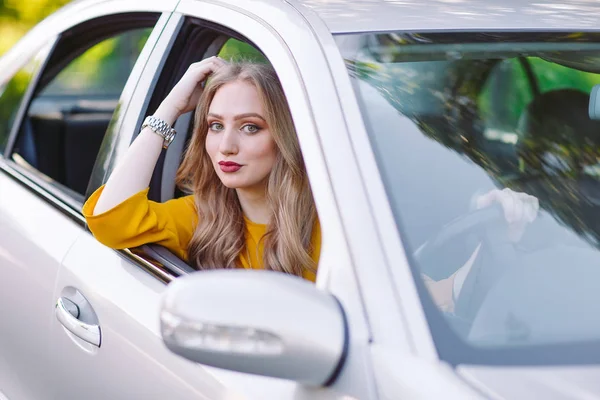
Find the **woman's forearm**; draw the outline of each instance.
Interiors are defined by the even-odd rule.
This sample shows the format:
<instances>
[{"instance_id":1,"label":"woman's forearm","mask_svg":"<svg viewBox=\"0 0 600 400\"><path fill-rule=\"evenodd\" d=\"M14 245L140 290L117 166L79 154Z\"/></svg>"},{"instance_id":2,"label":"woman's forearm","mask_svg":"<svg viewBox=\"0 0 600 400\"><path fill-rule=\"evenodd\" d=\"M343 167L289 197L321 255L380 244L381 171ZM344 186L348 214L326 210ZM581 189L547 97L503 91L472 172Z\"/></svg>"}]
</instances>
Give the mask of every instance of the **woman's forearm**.
<instances>
[{"instance_id":1,"label":"woman's forearm","mask_svg":"<svg viewBox=\"0 0 600 400\"><path fill-rule=\"evenodd\" d=\"M423 273L422 278L425 282L428 289L438 307L444 311L452 312L454 308L454 303L460 292L463 284L472 267L481 247L481 242L476 248L467 261L455 272L447 278L435 281Z\"/></svg>"},{"instance_id":2,"label":"woman's forearm","mask_svg":"<svg viewBox=\"0 0 600 400\"><path fill-rule=\"evenodd\" d=\"M134 141L124 156L110 176L94 210L94 215L100 214L113 208L135 194L148 187L155 167L162 150L163 142L163 138L154 132L149 127L145 127ZM171 107L162 107L161 105L154 115L172 126L178 115L178 113Z\"/></svg>"},{"instance_id":3,"label":"woman's forearm","mask_svg":"<svg viewBox=\"0 0 600 400\"><path fill-rule=\"evenodd\" d=\"M110 176L93 212L94 216L109 210L135 194L148 187L157 161L161 153L163 142L163 138L156 134L149 128L145 128L135 140ZM153 115L161 119L172 127L179 115L192 111L196 108L202 91L201 83L211 74L227 63L217 57L211 57L191 65L184 75L167 96Z\"/></svg>"}]
</instances>

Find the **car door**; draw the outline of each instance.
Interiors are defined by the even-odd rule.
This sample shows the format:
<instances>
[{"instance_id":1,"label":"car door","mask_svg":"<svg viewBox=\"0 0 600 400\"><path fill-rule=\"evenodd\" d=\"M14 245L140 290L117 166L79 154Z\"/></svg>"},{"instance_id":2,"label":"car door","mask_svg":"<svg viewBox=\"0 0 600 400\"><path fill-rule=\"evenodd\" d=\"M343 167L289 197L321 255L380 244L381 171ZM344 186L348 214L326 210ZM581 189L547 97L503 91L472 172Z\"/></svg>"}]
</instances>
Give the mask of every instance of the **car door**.
<instances>
[{"instance_id":1,"label":"car door","mask_svg":"<svg viewBox=\"0 0 600 400\"><path fill-rule=\"evenodd\" d=\"M52 40L39 52L30 49L24 64L11 76L3 78L5 82L0 89L0 179L0 270L3 276L0 282L0 300L3 305L0 309L3 322L0 326L0 398L13 398L34 399L43 393L48 373L48 338L38 336L33 332L44 332L50 327L47 313L51 311L53 283L62 258L78 234L68 216L54 208L50 199L38 198L31 189L31 183L12 169L3 154L14 120L43 59L52 45Z\"/></svg>"},{"instance_id":2,"label":"car door","mask_svg":"<svg viewBox=\"0 0 600 400\"><path fill-rule=\"evenodd\" d=\"M0 298L6 306L1 309L3 321L0 328L0 397L11 399L42 399L53 398L57 383L54 373L59 365L53 357L50 330L55 311L54 287L61 263L69 248L84 230L84 220L80 212L85 189L104 134L110 122L122 89L128 79L130 87L135 85L136 74L128 75L137 63L142 67L144 56L140 54L160 16L160 9L135 13L123 3L123 9L111 13L100 7L71 8L58 13L64 23L58 23L56 14L36 28L21 45L23 50L30 49L30 58L20 70L8 77L0 98L2 109L0 124L0 142L3 153L0 160L0 268L4 277L0 282ZM98 85L95 77L105 72L111 77L111 85ZM8 56L3 65L10 68L15 57ZM167 13L162 24L156 25L159 30L169 18ZM114 58L108 49L114 49L118 55Z\"/></svg>"},{"instance_id":3,"label":"car door","mask_svg":"<svg viewBox=\"0 0 600 400\"><path fill-rule=\"evenodd\" d=\"M59 322L54 321L51 331L55 358L61 360L62 371L68 371L69 384L62 387L57 397L63 399L78 398L84 392L87 399L171 398L244 399L331 399L344 398L344 392L329 388L307 388L293 382L244 374L196 365L168 352L160 337L159 322L160 299L167 283L181 274L166 262L159 263L149 259L145 249L111 250L100 244L89 233L80 236L68 252L57 280L55 297L82 301L81 308L91 308L95 312L84 317L88 325L97 325L101 334L100 345L94 345L66 333ZM307 105L300 78L286 48L275 33L248 10L220 6L207 2L181 2L181 12L173 16L156 46L132 97L132 101L118 128L119 134L105 141L105 146L116 149L108 162L97 161L88 194L102 184L139 129L145 116L153 111L191 62L219 53L227 41L233 39L243 43L256 45L273 64L280 76L298 125L296 129L304 135L301 141L309 168L324 234L324 241L318 279L319 284L326 290L329 276L335 275L340 297L349 307L356 345L351 359L355 360L342 379L355 382L353 391L372 396L371 387L365 383L364 348L368 343L366 326L343 235L335 202L331 195L310 110ZM179 133L173 143L159 160L150 186L149 197L154 200L164 201L177 195L173 182L187 134L191 131L191 115L184 115L174 126ZM167 36L172 26L172 37Z\"/></svg>"}]
</instances>

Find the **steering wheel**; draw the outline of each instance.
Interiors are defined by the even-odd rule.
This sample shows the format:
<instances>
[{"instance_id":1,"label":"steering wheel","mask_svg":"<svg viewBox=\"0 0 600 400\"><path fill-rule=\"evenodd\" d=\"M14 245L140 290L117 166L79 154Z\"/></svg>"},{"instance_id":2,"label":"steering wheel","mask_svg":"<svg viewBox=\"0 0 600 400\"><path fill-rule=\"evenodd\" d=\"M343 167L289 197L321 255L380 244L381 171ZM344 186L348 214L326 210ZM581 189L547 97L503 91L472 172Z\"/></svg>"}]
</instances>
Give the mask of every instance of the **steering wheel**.
<instances>
[{"instance_id":1,"label":"steering wheel","mask_svg":"<svg viewBox=\"0 0 600 400\"><path fill-rule=\"evenodd\" d=\"M416 252L415 257L421 266L428 265L452 258L443 256L448 247L448 243L458 238L466 240L473 238L481 245L477 256L464 282L459 295L455 300L454 314L445 313L448 321L458 332L467 334L480 306L488 292L508 268L519 268L516 248L508 237L508 227L502 208L499 204L477 210L472 211L457 218L443 227L437 232ZM457 269L462 265L455 265Z\"/></svg>"}]
</instances>

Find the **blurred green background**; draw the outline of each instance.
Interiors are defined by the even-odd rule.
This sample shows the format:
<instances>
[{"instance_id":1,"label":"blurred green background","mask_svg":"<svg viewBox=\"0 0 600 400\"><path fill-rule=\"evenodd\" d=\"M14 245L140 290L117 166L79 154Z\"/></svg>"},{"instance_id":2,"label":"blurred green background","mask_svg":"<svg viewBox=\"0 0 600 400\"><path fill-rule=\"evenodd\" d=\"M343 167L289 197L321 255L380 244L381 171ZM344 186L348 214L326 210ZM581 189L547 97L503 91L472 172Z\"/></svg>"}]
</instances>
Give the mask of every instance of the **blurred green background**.
<instances>
[{"instance_id":1,"label":"blurred green background","mask_svg":"<svg viewBox=\"0 0 600 400\"><path fill-rule=\"evenodd\" d=\"M0 55L2 55L30 29L37 23L57 9L70 2L70 0L0 0Z\"/></svg>"}]
</instances>

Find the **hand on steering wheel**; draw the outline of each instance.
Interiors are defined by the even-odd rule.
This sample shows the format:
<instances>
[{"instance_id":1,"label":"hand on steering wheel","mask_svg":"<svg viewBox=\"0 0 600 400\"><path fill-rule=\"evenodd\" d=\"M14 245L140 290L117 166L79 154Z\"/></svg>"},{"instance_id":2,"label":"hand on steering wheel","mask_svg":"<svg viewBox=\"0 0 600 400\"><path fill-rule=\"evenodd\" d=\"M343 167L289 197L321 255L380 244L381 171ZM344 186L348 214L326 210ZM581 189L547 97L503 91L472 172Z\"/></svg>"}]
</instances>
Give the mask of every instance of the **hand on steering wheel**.
<instances>
[{"instance_id":1,"label":"hand on steering wheel","mask_svg":"<svg viewBox=\"0 0 600 400\"><path fill-rule=\"evenodd\" d=\"M535 197L525 193L517 192L507 188L501 190L495 189L481 196L477 197L475 201L477 209L488 207L498 202L502 207L504 215L509 227L508 236L511 241L516 242L520 240L523 235L528 224L532 223L536 219L539 209L539 200Z\"/></svg>"},{"instance_id":2,"label":"hand on steering wheel","mask_svg":"<svg viewBox=\"0 0 600 400\"><path fill-rule=\"evenodd\" d=\"M502 190L495 189L475 199L475 205L477 210L456 220L445 227L433 237L429 243L423 247L417 256L421 261L434 254L437 247L456 235L461 235L490 226L501 217L508 223L508 238L512 243L520 240L528 224L536 220L539 209L539 202L537 198L525 193L520 193L506 188ZM436 281L423 274L422 277L436 304L441 310L450 313L454 311L455 296L458 297L463 284L470 272L477 255L480 245L475 252L464 265L448 278ZM501 213L495 213L492 206L497 203L502 209ZM488 235L483 235L481 240L490 240ZM499 264L510 264L507 262Z\"/></svg>"}]
</instances>

